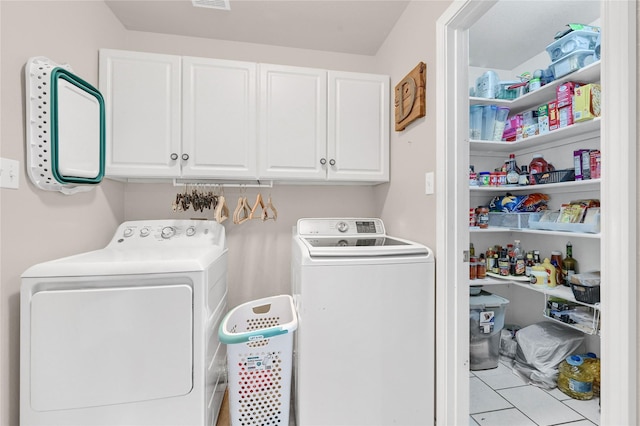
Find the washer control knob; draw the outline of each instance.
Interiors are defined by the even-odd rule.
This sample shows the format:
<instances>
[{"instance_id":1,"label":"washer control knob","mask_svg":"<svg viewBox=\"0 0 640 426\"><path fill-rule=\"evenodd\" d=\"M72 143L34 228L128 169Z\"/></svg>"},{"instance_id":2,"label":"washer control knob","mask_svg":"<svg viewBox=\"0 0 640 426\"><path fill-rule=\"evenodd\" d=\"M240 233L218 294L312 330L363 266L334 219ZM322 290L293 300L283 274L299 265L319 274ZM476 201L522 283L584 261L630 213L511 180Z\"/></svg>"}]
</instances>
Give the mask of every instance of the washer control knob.
<instances>
[{"instance_id":1,"label":"washer control knob","mask_svg":"<svg viewBox=\"0 0 640 426\"><path fill-rule=\"evenodd\" d=\"M143 237L147 237L150 233L150 229L146 227L140 230L140 236Z\"/></svg>"},{"instance_id":2,"label":"washer control knob","mask_svg":"<svg viewBox=\"0 0 640 426\"><path fill-rule=\"evenodd\" d=\"M164 239L168 239L174 236L176 232L175 228L170 226L165 226L167 227L163 227L161 231L161 237Z\"/></svg>"},{"instance_id":3,"label":"washer control knob","mask_svg":"<svg viewBox=\"0 0 640 426\"><path fill-rule=\"evenodd\" d=\"M348 246L349 245L347 241L345 240L340 240L339 242L338 240L337 246L340 247Z\"/></svg>"},{"instance_id":4,"label":"washer control knob","mask_svg":"<svg viewBox=\"0 0 640 426\"><path fill-rule=\"evenodd\" d=\"M195 235L196 231L195 227L191 226L189 227L188 227L186 231L186 235L190 237L191 236Z\"/></svg>"},{"instance_id":5,"label":"washer control knob","mask_svg":"<svg viewBox=\"0 0 640 426\"><path fill-rule=\"evenodd\" d=\"M126 228L123 235L127 238L132 236L134 233L134 229L132 228Z\"/></svg>"},{"instance_id":6,"label":"washer control knob","mask_svg":"<svg viewBox=\"0 0 640 426\"><path fill-rule=\"evenodd\" d=\"M347 231L349 228L349 224L343 221L337 224L337 228L339 232L343 233Z\"/></svg>"}]
</instances>

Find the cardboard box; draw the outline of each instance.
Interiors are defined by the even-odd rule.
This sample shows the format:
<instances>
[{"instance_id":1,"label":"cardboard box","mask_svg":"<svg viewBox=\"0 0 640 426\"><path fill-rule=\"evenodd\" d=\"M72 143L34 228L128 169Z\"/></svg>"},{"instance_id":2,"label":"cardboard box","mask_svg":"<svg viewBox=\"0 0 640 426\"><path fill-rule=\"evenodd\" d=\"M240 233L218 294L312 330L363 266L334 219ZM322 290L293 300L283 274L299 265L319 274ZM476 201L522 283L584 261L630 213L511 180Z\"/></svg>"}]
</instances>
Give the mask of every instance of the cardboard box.
<instances>
[{"instance_id":1,"label":"cardboard box","mask_svg":"<svg viewBox=\"0 0 640 426\"><path fill-rule=\"evenodd\" d=\"M573 108L574 122L586 121L600 116L601 110L601 88L600 84L593 83L575 88Z\"/></svg>"},{"instance_id":2,"label":"cardboard box","mask_svg":"<svg viewBox=\"0 0 640 426\"><path fill-rule=\"evenodd\" d=\"M545 134L549 132L549 123L548 104L545 104L538 107L538 128L539 134Z\"/></svg>"},{"instance_id":3,"label":"cardboard box","mask_svg":"<svg viewBox=\"0 0 640 426\"><path fill-rule=\"evenodd\" d=\"M573 109L571 104L567 105L558 109L558 116L559 128L563 128L569 126L573 124Z\"/></svg>"},{"instance_id":4,"label":"cardboard box","mask_svg":"<svg viewBox=\"0 0 640 426\"><path fill-rule=\"evenodd\" d=\"M557 105L558 109L565 107L572 104L575 91L576 88L580 87L580 83L572 82L567 82L560 85L556 87L556 97Z\"/></svg>"},{"instance_id":5,"label":"cardboard box","mask_svg":"<svg viewBox=\"0 0 640 426\"><path fill-rule=\"evenodd\" d=\"M532 111L526 111L522 113L523 122L522 139L537 135L539 134L538 123L538 110Z\"/></svg>"},{"instance_id":6,"label":"cardboard box","mask_svg":"<svg viewBox=\"0 0 640 426\"><path fill-rule=\"evenodd\" d=\"M503 139L506 141L514 141L522 139L522 131L523 119L521 114L517 114L509 118L506 123L505 128L503 135Z\"/></svg>"},{"instance_id":7,"label":"cardboard box","mask_svg":"<svg viewBox=\"0 0 640 426\"><path fill-rule=\"evenodd\" d=\"M585 174L583 166L583 154L589 155L589 149L578 149L580 150L575 150L573 154L574 159L575 181L587 180L590 173L585 178Z\"/></svg>"},{"instance_id":8,"label":"cardboard box","mask_svg":"<svg viewBox=\"0 0 640 426\"><path fill-rule=\"evenodd\" d=\"M589 152L590 168L590 177L593 179L599 179L601 176L601 154L600 150L593 150Z\"/></svg>"},{"instance_id":9,"label":"cardboard box","mask_svg":"<svg viewBox=\"0 0 640 426\"><path fill-rule=\"evenodd\" d=\"M548 103L548 115L549 127L549 131L551 131L555 130L559 128L559 123L558 114L557 101L552 101Z\"/></svg>"}]
</instances>

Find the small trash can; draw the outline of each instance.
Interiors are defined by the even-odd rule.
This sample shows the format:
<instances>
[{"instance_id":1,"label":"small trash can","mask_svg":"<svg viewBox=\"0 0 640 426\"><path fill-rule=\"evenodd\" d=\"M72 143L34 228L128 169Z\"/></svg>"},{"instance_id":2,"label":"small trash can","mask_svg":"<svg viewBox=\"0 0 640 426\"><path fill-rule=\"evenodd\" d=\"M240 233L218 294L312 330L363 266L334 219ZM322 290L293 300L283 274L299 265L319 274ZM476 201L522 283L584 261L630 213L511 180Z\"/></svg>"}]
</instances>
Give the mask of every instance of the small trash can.
<instances>
[{"instance_id":1,"label":"small trash can","mask_svg":"<svg viewBox=\"0 0 640 426\"><path fill-rule=\"evenodd\" d=\"M470 370L482 370L495 368L498 366L499 358L501 330L504 328L505 312L509 300L482 290L480 294L469 297L470 313L470 341L469 345L470 351Z\"/></svg>"},{"instance_id":2,"label":"small trash can","mask_svg":"<svg viewBox=\"0 0 640 426\"><path fill-rule=\"evenodd\" d=\"M231 310L224 318L219 329L219 340L227 345L228 379L231 425L278 425L287 426L289 422L291 381L293 350L293 333L297 328L298 322L292 296L280 295L244 303Z\"/></svg>"}]
</instances>

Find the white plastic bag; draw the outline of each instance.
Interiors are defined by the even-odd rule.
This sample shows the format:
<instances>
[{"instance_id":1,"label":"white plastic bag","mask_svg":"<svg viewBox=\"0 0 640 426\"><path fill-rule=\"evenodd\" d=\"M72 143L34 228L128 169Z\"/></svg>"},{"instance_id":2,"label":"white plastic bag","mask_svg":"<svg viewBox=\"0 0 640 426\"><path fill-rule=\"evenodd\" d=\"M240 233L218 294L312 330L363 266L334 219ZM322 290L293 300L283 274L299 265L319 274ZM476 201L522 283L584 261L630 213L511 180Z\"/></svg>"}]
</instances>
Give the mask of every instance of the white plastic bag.
<instances>
[{"instance_id":1,"label":"white plastic bag","mask_svg":"<svg viewBox=\"0 0 640 426\"><path fill-rule=\"evenodd\" d=\"M518 343L515 360L513 366L513 372L531 384L547 389L551 389L556 387L558 372L558 365L569 355L577 352L584 340L584 334L579 331L568 328L562 325L550 322L541 322L523 328L517 333L516 338Z\"/></svg>"}]
</instances>

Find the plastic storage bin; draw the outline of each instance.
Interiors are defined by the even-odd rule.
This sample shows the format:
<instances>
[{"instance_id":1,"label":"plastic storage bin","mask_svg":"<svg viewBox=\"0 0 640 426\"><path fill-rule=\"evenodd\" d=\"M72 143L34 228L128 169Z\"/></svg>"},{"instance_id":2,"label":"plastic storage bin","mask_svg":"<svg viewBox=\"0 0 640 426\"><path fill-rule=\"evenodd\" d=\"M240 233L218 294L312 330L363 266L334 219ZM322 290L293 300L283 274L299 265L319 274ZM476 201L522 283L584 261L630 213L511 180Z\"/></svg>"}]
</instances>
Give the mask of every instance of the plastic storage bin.
<instances>
[{"instance_id":1,"label":"plastic storage bin","mask_svg":"<svg viewBox=\"0 0 640 426\"><path fill-rule=\"evenodd\" d=\"M228 379L231 425L288 425L289 421L293 342L293 332L297 329L298 321L292 297L288 295L280 295L250 302L240 305L229 312L222 321L219 331L219 340L227 345Z\"/></svg>"},{"instance_id":2,"label":"plastic storage bin","mask_svg":"<svg viewBox=\"0 0 640 426\"><path fill-rule=\"evenodd\" d=\"M470 310L470 370L481 370L497 368L499 360L500 350L501 331L504 327L505 313L509 300L497 295L482 291L480 294L469 297Z\"/></svg>"},{"instance_id":3,"label":"plastic storage bin","mask_svg":"<svg viewBox=\"0 0 640 426\"><path fill-rule=\"evenodd\" d=\"M556 79L582 68L596 61L595 53L594 50L577 50L553 62L550 67L553 71L554 75Z\"/></svg>"},{"instance_id":4,"label":"plastic storage bin","mask_svg":"<svg viewBox=\"0 0 640 426\"><path fill-rule=\"evenodd\" d=\"M511 213L493 212L489 212L489 227L500 227L516 229L525 229L529 227L529 218L533 213Z\"/></svg>"},{"instance_id":5,"label":"plastic storage bin","mask_svg":"<svg viewBox=\"0 0 640 426\"><path fill-rule=\"evenodd\" d=\"M552 62L556 61L561 58L577 50L594 50L599 43L600 37L600 33L592 30L578 30L571 32L547 46L546 50L548 53Z\"/></svg>"}]
</instances>

